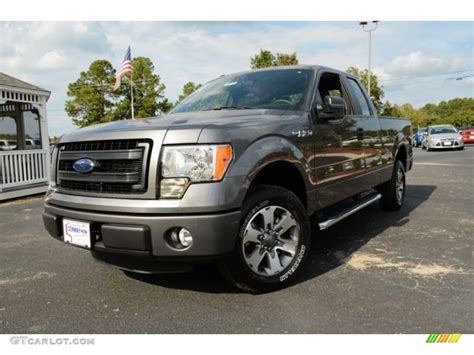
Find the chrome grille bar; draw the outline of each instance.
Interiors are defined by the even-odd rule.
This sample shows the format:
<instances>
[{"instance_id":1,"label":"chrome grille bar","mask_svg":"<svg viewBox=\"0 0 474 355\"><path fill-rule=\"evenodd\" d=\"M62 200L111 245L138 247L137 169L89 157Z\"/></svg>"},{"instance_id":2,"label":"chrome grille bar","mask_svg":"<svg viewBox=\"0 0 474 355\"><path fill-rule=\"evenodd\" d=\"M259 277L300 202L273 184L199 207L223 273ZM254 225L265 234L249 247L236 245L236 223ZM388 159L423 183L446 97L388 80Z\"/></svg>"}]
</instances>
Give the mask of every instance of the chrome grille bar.
<instances>
[{"instance_id":1,"label":"chrome grille bar","mask_svg":"<svg viewBox=\"0 0 474 355\"><path fill-rule=\"evenodd\" d=\"M61 160L77 160L86 157L90 159L97 160L132 160L141 159L143 156L143 149L135 149L131 150L127 150L105 151L99 151L77 152L61 152Z\"/></svg>"},{"instance_id":2,"label":"chrome grille bar","mask_svg":"<svg viewBox=\"0 0 474 355\"><path fill-rule=\"evenodd\" d=\"M61 180L86 181L97 182L122 183L140 183L140 173L123 173L119 175L116 173L93 173L86 175L80 175L74 172L70 172L58 171L58 178Z\"/></svg>"}]
</instances>

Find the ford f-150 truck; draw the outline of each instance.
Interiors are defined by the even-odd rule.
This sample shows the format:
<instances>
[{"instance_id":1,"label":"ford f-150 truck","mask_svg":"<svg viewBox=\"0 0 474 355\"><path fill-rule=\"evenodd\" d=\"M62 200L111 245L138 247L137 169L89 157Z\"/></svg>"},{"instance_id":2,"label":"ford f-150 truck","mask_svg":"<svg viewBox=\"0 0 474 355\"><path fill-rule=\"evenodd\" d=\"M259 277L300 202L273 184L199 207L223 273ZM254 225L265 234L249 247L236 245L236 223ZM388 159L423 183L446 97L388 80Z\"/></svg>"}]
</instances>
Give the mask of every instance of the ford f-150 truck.
<instances>
[{"instance_id":1,"label":"ford f-150 truck","mask_svg":"<svg viewBox=\"0 0 474 355\"><path fill-rule=\"evenodd\" d=\"M248 71L222 76L208 83L180 103L166 116L152 119L126 120L88 127L62 137L54 150L50 186L45 198L44 223L49 233L59 240L90 250L93 257L127 271L140 273L185 272L198 263L215 262L228 280L241 289L253 293L270 291L287 285L302 267L309 251L312 233L326 228L378 200L386 210L396 210L402 207L405 193L405 174L412 166L411 127L408 120L379 117L370 99L357 78L346 73L320 66L290 66Z\"/></svg>"}]
</instances>

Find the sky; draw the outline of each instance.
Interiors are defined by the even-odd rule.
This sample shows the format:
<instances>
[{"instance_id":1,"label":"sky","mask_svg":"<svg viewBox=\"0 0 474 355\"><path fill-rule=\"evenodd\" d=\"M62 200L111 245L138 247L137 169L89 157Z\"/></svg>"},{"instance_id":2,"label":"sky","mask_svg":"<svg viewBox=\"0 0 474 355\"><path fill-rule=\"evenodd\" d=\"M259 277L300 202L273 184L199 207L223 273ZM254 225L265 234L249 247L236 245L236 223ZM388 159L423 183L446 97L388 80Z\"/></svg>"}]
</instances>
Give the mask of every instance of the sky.
<instances>
[{"instance_id":1,"label":"sky","mask_svg":"<svg viewBox=\"0 0 474 355\"><path fill-rule=\"evenodd\" d=\"M344 70L350 66L368 68L368 34L355 22L0 22L0 71L52 91L48 107L49 135L60 135L76 129L63 109L67 98L67 85L77 79L81 71L86 70L91 62L97 59L108 59L117 69L129 44L132 48L132 56L150 56L166 88L165 95L174 102L186 82L204 83L221 75L249 69L250 58L262 48L277 52L296 52L301 64L317 64ZM474 22L381 22L372 36L372 66L374 73L378 75L385 92L385 99L399 104L408 102L419 108L427 103L436 103L456 97L474 97ZM463 80L454 80L466 76Z\"/></svg>"}]
</instances>

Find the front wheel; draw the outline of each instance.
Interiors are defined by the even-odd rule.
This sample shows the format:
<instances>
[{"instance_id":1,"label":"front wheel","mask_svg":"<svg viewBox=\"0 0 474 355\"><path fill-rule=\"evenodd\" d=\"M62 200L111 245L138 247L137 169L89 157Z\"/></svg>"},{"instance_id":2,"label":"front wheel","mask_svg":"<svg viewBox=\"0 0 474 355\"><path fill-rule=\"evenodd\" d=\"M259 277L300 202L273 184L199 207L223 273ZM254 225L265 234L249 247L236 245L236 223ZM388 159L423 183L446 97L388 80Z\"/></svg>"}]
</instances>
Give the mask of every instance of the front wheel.
<instances>
[{"instance_id":1,"label":"front wheel","mask_svg":"<svg viewBox=\"0 0 474 355\"><path fill-rule=\"evenodd\" d=\"M402 207L404 200L405 195L406 183L405 169L403 163L398 159L395 164L391 179L378 187L378 189L382 196L381 201L382 207L387 210L398 210Z\"/></svg>"},{"instance_id":2,"label":"front wheel","mask_svg":"<svg viewBox=\"0 0 474 355\"><path fill-rule=\"evenodd\" d=\"M260 185L251 192L250 196L246 199L242 208L242 218L237 243L232 258L220 267L225 278L240 289L252 293L269 292L286 286L302 266L309 251L311 235L309 218L305 208L297 196L290 191L276 186Z\"/></svg>"}]
</instances>

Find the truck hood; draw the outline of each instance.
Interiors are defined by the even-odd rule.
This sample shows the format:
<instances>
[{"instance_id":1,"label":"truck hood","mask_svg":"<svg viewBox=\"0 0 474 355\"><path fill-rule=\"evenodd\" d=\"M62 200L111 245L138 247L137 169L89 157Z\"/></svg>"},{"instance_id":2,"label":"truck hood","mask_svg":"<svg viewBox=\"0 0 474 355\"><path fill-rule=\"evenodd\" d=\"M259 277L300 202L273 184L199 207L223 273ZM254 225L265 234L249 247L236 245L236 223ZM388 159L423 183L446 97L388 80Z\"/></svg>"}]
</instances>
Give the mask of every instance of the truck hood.
<instances>
[{"instance_id":1,"label":"truck hood","mask_svg":"<svg viewBox=\"0 0 474 355\"><path fill-rule=\"evenodd\" d=\"M239 127L262 126L280 121L280 122L290 120L300 112L276 110L253 109L251 110L224 110L178 113L165 115L161 117L155 118L132 120L124 120L90 126L65 135L61 139L61 143L68 142L113 139L117 139L118 137L131 136L147 138L148 132L159 131L165 133L164 144L171 144L181 143L182 144L198 142L200 134L204 128L209 127L226 129Z\"/></svg>"}]
</instances>

